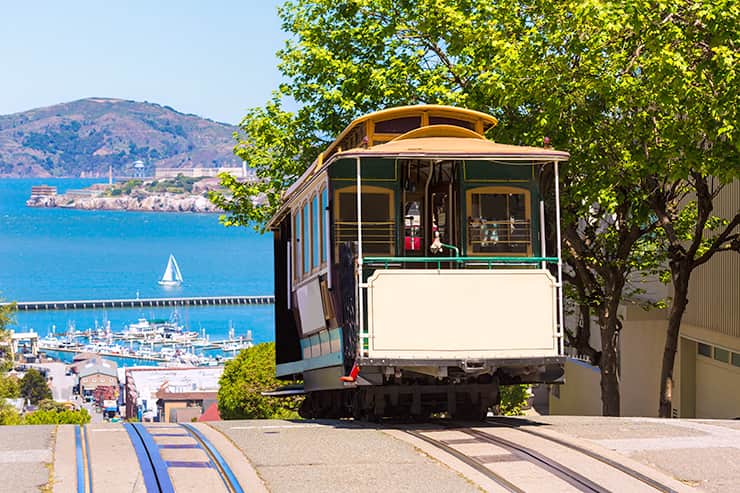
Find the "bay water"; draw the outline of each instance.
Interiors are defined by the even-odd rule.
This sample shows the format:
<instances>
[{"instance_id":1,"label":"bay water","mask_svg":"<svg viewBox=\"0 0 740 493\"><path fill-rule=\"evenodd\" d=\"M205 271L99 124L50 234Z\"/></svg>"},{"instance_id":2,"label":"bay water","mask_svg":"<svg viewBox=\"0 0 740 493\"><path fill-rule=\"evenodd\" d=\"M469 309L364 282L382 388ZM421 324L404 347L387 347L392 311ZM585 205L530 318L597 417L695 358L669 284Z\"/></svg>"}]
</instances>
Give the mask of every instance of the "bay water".
<instances>
[{"instance_id":1,"label":"bay water","mask_svg":"<svg viewBox=\"0 0 740 493\"><path fill-rule=\"evenodd\" d=\"M33 185L45 184L58 187L58 193L89 186L103 179L0 179L0 297L7 301L28 301L208 296L233 295L273 295L272 235L260 235L249 228L227 228L220 224L217 214L172 213L113 211L90 211L60 208L28 208L25 204ZM169 318L175 315L188 330L206 330L211 340L226 339L231 325L239 338L250 329L255 343L273 340L273 305L252 306L196 307L125 309L18 312L12 328L17 331L36 330L42 337L52 332L64 332L70 324L79 331L109 322L114 333L140 318ZM170 254L175 255L185 281L177 288L162 287L157 283L165 268Z\"/></svg>"}]
</instances>

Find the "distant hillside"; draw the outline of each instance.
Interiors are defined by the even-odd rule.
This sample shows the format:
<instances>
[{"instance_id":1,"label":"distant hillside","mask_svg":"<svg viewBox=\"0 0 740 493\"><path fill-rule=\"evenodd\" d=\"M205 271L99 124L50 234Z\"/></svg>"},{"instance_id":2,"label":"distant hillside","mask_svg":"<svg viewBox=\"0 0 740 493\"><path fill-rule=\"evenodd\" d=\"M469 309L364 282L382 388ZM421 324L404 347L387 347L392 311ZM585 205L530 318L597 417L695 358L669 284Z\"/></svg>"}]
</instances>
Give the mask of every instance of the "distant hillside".
<instances>
[{"instance_id":1,"label":"distant hillside","mask_svg":"<svg viewBox=\"0 0 740 493\"><path fill-rule=\"evenodd\" d=\"M0 116L0 177L90 176L107 174L109 165L113 167L114 175L133 175L133 163L141 159L149 169L156 167L179 168L240 166L239 160L233 155L233 133L237 127L182 113L167 106L108 98L90 98L9 115Z\"/></svg>"}]
</instances>

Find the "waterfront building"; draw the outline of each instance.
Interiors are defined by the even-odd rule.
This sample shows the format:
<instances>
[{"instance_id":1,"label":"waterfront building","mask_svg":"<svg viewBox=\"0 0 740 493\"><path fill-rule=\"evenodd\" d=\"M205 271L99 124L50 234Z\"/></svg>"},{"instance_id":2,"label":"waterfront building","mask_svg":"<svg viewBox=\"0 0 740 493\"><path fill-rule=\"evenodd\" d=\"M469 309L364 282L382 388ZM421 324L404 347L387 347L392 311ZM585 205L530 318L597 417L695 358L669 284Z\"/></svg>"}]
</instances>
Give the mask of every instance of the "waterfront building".
<instances>
[{"instance_id":1,"label":"waterfront building","mask_svg":"<svg viewBox=\"0 0 740 493\"><path fill-rule=\"evenodd\" d=\"M223 372L223 367L162 368L144 367L128 368L125 373L125 412L127 418L136 418L142 421L165 421L167 417L163 414L178 405L169 406L167 411L163 406L158 405L160 390L168 394L173 393L199 393L208 392L217 393L219 386L219 380ZM201 408L209 399L191 399L194 405L195 401L200 401ZM171 402L183 402L175 400Z\"/></svg>"},{"instance_id":2,"label":"waterfront building","mask_svg":"<svg viewBox=\"0 0 740 493\"><path fill-rule=\"evenodd\" d=\"M115 389L117 394L118 385L117 366L115 362L102 358L96 357L83 362L77 366L79 378L79 391L82 396L92 396L99 387L111 387Z\"/></svg>"},{"instance_id":3,"label":"waterfront building","mask_svg":"<svg viewBox=\"0 0 740 493\"><path fill-rule=\"evenodd\" d=\"M227 173L239 178L246 178L249 176L248 171L245 166L241 167L204 167L182 168L155 168L155 179L170 178L174 178L180 175L193 178L216 177L222 173Z\"/></svg>"},{"instance_id":4,"label":"waterfront building","mask_svg":"<svg viewBox=\"0 0 740 493\"><path fill-rule=\"evenodd\" d=\"M31 198L37 197L41 197L56 196L57 194L57 187L54 186L42 185L31 186Z\"/></svg>"}]
</instances>

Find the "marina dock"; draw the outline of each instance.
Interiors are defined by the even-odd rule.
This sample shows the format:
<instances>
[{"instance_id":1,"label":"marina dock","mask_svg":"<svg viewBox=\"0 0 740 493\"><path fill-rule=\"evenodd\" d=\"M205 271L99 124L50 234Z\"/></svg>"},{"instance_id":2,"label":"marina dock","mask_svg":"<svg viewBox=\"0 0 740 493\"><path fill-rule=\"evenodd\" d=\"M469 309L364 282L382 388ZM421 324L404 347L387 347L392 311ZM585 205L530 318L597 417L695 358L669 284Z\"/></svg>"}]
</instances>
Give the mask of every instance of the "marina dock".
<instances>
[{"instance_id":1,"label":"marina dock","mask_svg":"<svg viewBox=\"0 0 740 493\"><path fill-rule=\"evenodd\" d=\"M18 311L61 310L136 308L147 308L193 306L245 305L261 305L274 304L274 295L258 295L256 296L221 296L199 297L155 298L118 299L100 300L77 300L55 301L24 301L15 303ZM0 305L7 305L7 302Z\"/></svg>"}]
</instances>

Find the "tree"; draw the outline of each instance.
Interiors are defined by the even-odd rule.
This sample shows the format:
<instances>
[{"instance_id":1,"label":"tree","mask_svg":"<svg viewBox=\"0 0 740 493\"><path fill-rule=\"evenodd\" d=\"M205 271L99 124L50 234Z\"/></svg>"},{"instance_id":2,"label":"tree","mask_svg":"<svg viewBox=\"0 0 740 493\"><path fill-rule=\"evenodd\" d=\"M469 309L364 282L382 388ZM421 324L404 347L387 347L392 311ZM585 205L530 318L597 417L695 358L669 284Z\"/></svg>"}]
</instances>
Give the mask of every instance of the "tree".
<instances>
[{"instance_id":1,"label":"tree","mask_svg":"<svg viewBox=\"0 0 740 493\"><path fill-rule=\"evenodd\" d=\"M287 1L280 10L284 29L293 36L279 53L280 68L286 79L265 107L251 110L240 125L244 133L235 151L255 168L258 182L248 184L224 178L233 195L212 197L230 215L223 220L230 225L252 224L261 227L279 205L282 190L303 172L326 142L356 116L389 106L419 103L440 103L464 106L497 115L503 124L493 132L497 139L517 144L541 145L544 137L571 153L571 162L562 170L564 254L571 269L567 277L580 305L581 321L571 339L600 366L604 415L620 414L618 367L619 305L638 291L629 281L637 272L653 273L666 252L660 249L664 223L650 203L657 182L684 183L692 177L688 167L675 165L690 156L702 176L736 177L737 145L734 112L738 84L733 83L739 9L734 2L685 1L653 2L517 2L510 0L480 3L463 0ZM600 326L601 348L588 348L589 323L592 313ZM694 72L683 64L698 51L710 61ZM726 153L703 153L702 134ZM299 109L293 113L283 108L283 100L297 101ZM693 21L689 36L682 32Z\"/></svg>"},{"instance_id":2,"label":"tree","mask_svg":"<svg viewBox=\"0 0 740 493\"><path fill-rule=\"evenodd\" d=\"M12 367L12 361L10 358L10 335L8 327L14 322L14 313L16 309L15 303L9 303L7 304L0 304L0 371L6 371Z\"/></svg>"},{"instance_id":3,"label":"tree","mask_svg":"<svg viewBox=\"0 0 740 493\"><path fill-rule=\"evenodd\" d=\"M275 343L263 343L242 351L234 360L227 363L219 383L218 402L219 412L223 419L247 419L296 418L301 399L296 397L287 398L263 397L260 392L276 389L284 384L275 378Z\"/></svg>"},{"instance_id":4,"label":"tree","mask_svg":"<svg viewBox=\"0 0 740 493\"><path fill-rule=\"evenodd\" d=\"M52 399L52 394L45 377L43 377L39 371L31 367L26 373L21 380L21 396L31 402L31 404L36 404L41 401L47 399Z\"/></svg>"},{"instance_id":5,"label":"tree","mask_svg":"<svg viewBox=\"0 0 740 493\"><path fill-rule=\"evenodd\" d=\"M12 375L4 374L0 374L0 399L11 398L16 398L20 397L21 393L21 387L20 382L16 376Z\"/></svg>"}]
</instances>

